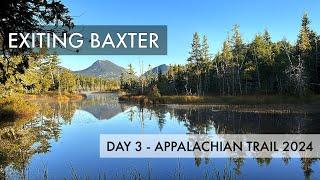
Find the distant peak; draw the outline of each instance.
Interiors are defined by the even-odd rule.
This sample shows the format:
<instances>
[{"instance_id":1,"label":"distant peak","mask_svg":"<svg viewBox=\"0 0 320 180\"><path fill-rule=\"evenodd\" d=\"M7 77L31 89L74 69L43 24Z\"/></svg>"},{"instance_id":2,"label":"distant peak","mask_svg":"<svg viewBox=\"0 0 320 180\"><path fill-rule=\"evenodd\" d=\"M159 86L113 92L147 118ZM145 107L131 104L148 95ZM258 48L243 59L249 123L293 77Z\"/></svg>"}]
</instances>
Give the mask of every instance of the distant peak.
<instances>
[{"instance_id":1,"label":"distant peak","mask_svg":"<svg viewBox=\"0 0 320 180\"><path fill-rule=\"evenodd\" d=\"M120 78L121 74L124 70L125 69L120 66L119 66L108 60L96 60L93 64L85 69L75 72L77 73L88 76L102 77L106 78L115 79Z\"/></svg>"},{"instance_id":2,"label":"distant peak","mask_svg":"<svg viewBox=\"0 0 320 180\"><path fill-rule=\"evenodd\" d=\"M143 74L145 75L152 74L156 74L160 72L163 74L166 74L169 68L169 66L165 64L161 64L161 65L155 67L148 71Z\"/></svg>"},{"instance_id":3,"label":"distant peak","mask_svg":"<svg viewBox=\"0 0 320 180\"><path fill-rule=\"evenodd\" d=\"M111 61L105 60L98 60L94 63L102 63L109 62Z\"/></svg>"}]
</instances>

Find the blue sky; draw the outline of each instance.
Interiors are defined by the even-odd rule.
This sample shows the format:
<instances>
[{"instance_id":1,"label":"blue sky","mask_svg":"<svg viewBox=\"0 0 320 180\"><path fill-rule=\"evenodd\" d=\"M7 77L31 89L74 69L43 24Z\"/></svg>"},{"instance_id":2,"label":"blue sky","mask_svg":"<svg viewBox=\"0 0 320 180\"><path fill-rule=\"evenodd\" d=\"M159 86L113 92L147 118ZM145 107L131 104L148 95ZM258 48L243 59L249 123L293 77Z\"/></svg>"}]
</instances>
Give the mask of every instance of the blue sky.
<instances>
[{"instance_id":1,"label":"blue sky","mask_svg":"<svg viewBox=\"0 0 320 180\"><path fill-rule=\"evenodd\" d=\"M214 54L221 48L222 43L234 24L239 24L242 36L247 43L253 38L256 33L261 33L267 28L271 35L273 40L279 40L285 37L293 43L296 39L299 29L301 18L304 12L308 12L311 22L311 27L319 33L320 25L320 1L316 0L259 0L168 0L99 0L61 0L69 9L76 25L168 25L168 55L146 56L87 56L83 55L73 56L60 56L62 65L72 70L78 70L83 69L89 66L95 61L99 59L107 59L126 68L129 63L133 64L137 71L139 66L139 59L144 62L145 70L149 63L154 67L161 64L181 64L185 63L190 49L193 33L197 32L201 35L207 35L209 42L211 53Z\"/></svg>"}]
</instances>

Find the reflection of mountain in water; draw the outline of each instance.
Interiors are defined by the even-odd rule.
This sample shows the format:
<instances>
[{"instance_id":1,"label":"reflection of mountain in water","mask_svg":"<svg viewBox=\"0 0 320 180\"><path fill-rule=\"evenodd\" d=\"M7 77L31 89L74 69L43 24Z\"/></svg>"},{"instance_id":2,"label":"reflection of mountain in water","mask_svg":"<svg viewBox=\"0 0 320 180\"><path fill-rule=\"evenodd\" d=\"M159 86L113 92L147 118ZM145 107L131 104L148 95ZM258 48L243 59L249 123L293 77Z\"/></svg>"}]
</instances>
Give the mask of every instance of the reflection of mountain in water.
<instances>
[{"instance_id":1,"label":"reflection of mountain in water","mask_svg":"<svg viewBox=\"0 0 320 180\"><path fill-rule=\"evenodd\" d=\"M73 139L79 139L78 134L69 135L67 143L51 143L53 139L58 142L62 136L60 136L66 128L61 127L64 125L79 127L79 123L71 123L75 119L86 119L79 114L75 113L77 109L82 109L92 114L98 119L109 119L124 111L123 115L127 115L129 121L135 125L134 127L141 126L142 129L152 130L152 132L158 132L153 125L158 125L160 131L176 130L172 128L178 128L187 134L191 133L198 134L215 133L219 134L228 133L250 134L269 133L320 133L320 113L258 113L243 111L234 111L230 109L222 110L215 109L214 107L198 107L164 106L138 107L131 104L118 104L117 94L88 94L86 100L66 103L39 101L39 113L34 119L28 120L22 120L15 122L0 123L0 179L4 179L8 176L10 177L13 172L22 177L29 174L24 172L29 169L36 169L31 161L32 157L37 157L40 153L45 154L49 152L55 152L59 147L61 152L69 150L70 145L64 146L60 144L72 143ZM302 158L292 161L288 158L279 159L265 158L255 158L257 165L245 159L239 158L229 160L233 169L226 170L231 173L241 174L243 169L246 174L251 171L246 167L263 167L263 165L270 166L269 169L277 169L287 165L300 167L303 172L306 179L310 179L317 176L315 169L318 169L319 163L318 159L310 158ZM195 158L194 163L199 169L208 167L202 166L204 163L209 165L212 160L207 158ZM110 129L114 125L121 130L125 130L129 127L112 124L108 124ZM90 155L83 157L74 156L77 160L86 161ZM195 169L192 164L187 164L187 171L183 170L181 173L189 172L189 167ZM101 168L100 164L96 164L96 169ZM279 161L283 161L284 165L280 165ZM93 146L86 146L89 148L96 148ZM178 121L179 127L174 123ZM57 169L59 173L64 170ZM75 148L80 148L82 144ZM37 160L35 164L40 164ZM60 155L58 152L53 154ZM98 127L96 130L101 131ZM148 123L145 127L144 123ZM173 127L171 121L173 121Z\"/></svg>"},{"instance_id":2,"label":"reflection of mountain in water","mask_svg":"<svg viewBox=\"0 0 320 180\"><path fill-rule=\"evenodd\" d=\"M95 105L86 107L82 107L82 110L86 111L90 113L98 119L100 120L104 120L109 119L115 116L123 111L120 105L121 104L98 104L100 105Z\"/></svg>"},{"instance_id":3,"label":"reflection of mountain in water","mask_svg":"<svg viewBox=\"0 0 320 180\"><path fill-rule=\"evenodd\" d=\"M124 111L126 108L125 106L121 106L118 102L117 96L114 94L109 93L111 94L102 94L104 95L98 94L91 94L87 95L87 99L82 102L79 108L90 113L96 118L100 120L106 120L111 118Z\"/></svg>"}]
</instances>

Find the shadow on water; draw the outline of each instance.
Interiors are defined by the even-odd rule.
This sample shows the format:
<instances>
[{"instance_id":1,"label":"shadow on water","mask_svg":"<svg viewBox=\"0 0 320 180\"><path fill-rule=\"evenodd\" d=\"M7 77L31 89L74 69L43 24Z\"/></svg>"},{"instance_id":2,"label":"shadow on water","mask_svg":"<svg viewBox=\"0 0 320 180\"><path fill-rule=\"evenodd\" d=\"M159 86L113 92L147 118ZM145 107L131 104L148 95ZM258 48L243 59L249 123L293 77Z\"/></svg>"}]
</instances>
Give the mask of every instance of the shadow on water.
<instances>
[{"instance_id":1,"label":"shadow on water","mask_svg":"<svg viewBox=\"0 0 320 180\"><path fill-rule=\"evenodd\" d=\"M29 121L0 122L0 177L24 177L28 176L35 177L34 166L37 157L52 154L59 150L67 151L71 148L65 144L76 140L77 137L63 137L61 135L70 133L70 129L81 129L82 134L88 133L88 142L92 141L90 134L98 134L107 130L112 132L131 133L178 133L209 134L213 133L220 134L263 134L274 133L293 134L300 133L309 134L320 133L320 114L314 113L266 113L246 112L227 110L219 110L213 107L184 107L163 105L143 108L131 104L119 103L116 94L90 94L86 100L66 103L48 102L38 102L41 108L35 117ZM272 172L285 173L290 177L289 173L299 168L301 172L300 177L310 178L319 174L314 170L320 168L317 159L292 159L288 158L278 159L265 158L249 159L224 159L194 158L193 163L188 159L180 159L185 168L182 170L176 159L163 159L131 160L132 163L136 163L137 169L133 171L135 175L149 172L145 167L150 161L153 177L161 176L165 177L161 171L163 165L170 163L172 167L170 171L172 175L178 177L183 176L188 179L188 173L199 174L204 178L210 174L210 177L223 177L226 173L235 178L256 178L251 172L255 169L262 175L269 172L258 171L267 167L271 168ZM119 168L127 166L118 162L125 162L130 160L111 160L94 157L95 169L108 168L106 173L118 174ZM55 172L62 174L62 177L68 176L61 167L54 167ZM73 157L85 161L92 157L87 153L80 156ZM93 121L91 125L86 124L87 128L82 128L83 124L76 121L87 120ZM208 167L218 168L222 172L206 173ZM87 170L86 163L80 163L79 168ZM110 161L112 169L106 167L106 161ZM228 166L225 170L225 163L219 163L220 161L227 162ZM160 163L162 167L156 167ZM61 145L60 141L66 143ZM72 147L76 149L82 147ZM56 159L61 157L52 157ZM288 167L286 171L284 167Z\"/></svg>"}]
</instances>

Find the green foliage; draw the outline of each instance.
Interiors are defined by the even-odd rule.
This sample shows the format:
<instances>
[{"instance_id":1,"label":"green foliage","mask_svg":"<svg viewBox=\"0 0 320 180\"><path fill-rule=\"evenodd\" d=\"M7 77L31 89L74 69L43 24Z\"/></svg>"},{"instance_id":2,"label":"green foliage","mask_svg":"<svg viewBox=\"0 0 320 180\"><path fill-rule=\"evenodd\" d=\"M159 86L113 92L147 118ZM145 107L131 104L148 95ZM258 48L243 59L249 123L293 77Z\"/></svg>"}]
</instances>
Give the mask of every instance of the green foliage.
<instances>
[{"instance_id":1,"label":"green foliage","mask_svg":"<svg viewBox=\"0 0 320 180\"><path fill-rule=\"evenodd\" d=\"M35 57L29 61L29 68L25 70L24 74L17 74L14 76L10 76L11 78L4 84L0 84L0 91L2 95L12 94L16 92L23 93L36 94L40 94L45 93L51 91L57 91L61 93L67 92L72 93L80 91L104 91L115 90L119 89L118 80L109 80L101 78L95 77L83 76L75 74L68 70L59 66L59 58L55 55L51 55L49 56ZM12 65L16 62L21 61L22 57L20 56L14 56L8 59ZM0 61L4 59L2 58Z\"/></svg>"},{"instance_id":2,"label":"green foliage","mask_svg":"<svg viewBox=\"0 0 320 180\"><path fill-rule=\"evenodd\" d=\"M137 79L136 73L132 65L133 64L129 64L127 70L121 74L120 81L120 85L122 89L135 90L137 89L138 85L139 81L138 83L138 77Z\"/></svg>"},{"instance_id":3,"label":"green foliage","mask_svg":"<svg viewBox=\"0 0 320 180\"><path fill-rule=\"evenodd\" d=\"M158 85L153 85L150 91L149 95L150 97L155 98L161 97L161 95L157 86Z\"/></svg>"},{"instance_id":4,"label":"green foliage","mask_svg":"<svg viewBox=\"0 0 320 180\"><path fill-rule=\"evenodd\" d=\"M1 7L0 20L0 32L1 30L0 38L0 42L1 52L4 56L0 62L0 83L5 85L8 81L12 81L17 76L15 75L24 74L25 70L29 68L30 63L33 59L33 57L28 55L22 55L26 52L30 52L33 50L25 46L18 48L13 49L8 47L8 43L9 37L9 33L14 32L39 32L43 29L44 25L60 25L71 28L73 25L71 16L68 15L69 12L67 8L59 1L50 0L46 1L29 1L15 0L8 3L2 3ZM13 63L11 63L11 61L18 56L21 59ZM56 31L53 27L52 31ZM21 39L17 40L21 42Z\"/></svg>"},{"instance_id":5,"label":"green foliage","mask_svg":"<svg viewBox=\"0 0 320 180\"><path fill-rule=\"evenodd\" d=\"M32 117L35 113L37 108L36 105L33 104L24 100L20 95L15 94L14 96L7 96L3 98L0 99L0 118L2 121L9 120L14 120L18 118L22 119L26 119Z\"/></svg>"},{"instance_id":6,"label":"green foliage","mask_svg":"<svg viewBox=\"0 0 320 180\"><path fill-rule=\"evenodd\" d=\"M76 79L74 75L70 72L66 70L62 70L62 72L59 72L58 75L57 80L59 84L58 87L59 93L60 91L67 92L73 92L75 91L77 87L76 86Z\"/></svg>"},{"instance_id":7,"label":"green foliage","mask_svg":"<svg viewBox=\"0 0 320 180\"><path fill-rule=\"evenodd\" d=\"M169 69L166 75L161 74L146 83L151 87L156 84L159 90L162 95L192 95L203 96L204 94L213 95L232 95L232 96L253 94L262 95L289 95L304 96L308 94L320 93L320 72L319 51L320 37L313 31L309 27L310 21L306 13L302 19L301 27L296 44L292 45L285 39L277 42L273 42L267 29L261 34L256 34L253 40L248 43L244 42L239 29L239 25L234 26L230 37L228 36L224 42L220 51L212 58L209 51L209 47L207 37L203 35L202 42L197 32L193 34L190 55L187 61L186 65L170 65Z\"/></svg>"},{"instance_id":8,"label":"green foliage","mask_svg":"<svg viewBox=\"0 0 320 180\"><path fill-rule=\"evenodd\" d=\"M297 43L297 48L299 52L304 53L309 52L307 51L311 50L310 34L311 32L309 28L310 21L307 14L304 14L303 16L300 30Z\"/></svg>"}]
</instances>

